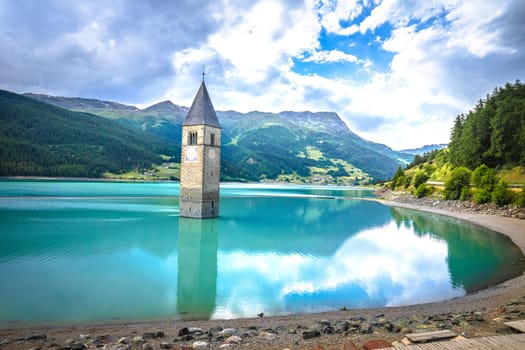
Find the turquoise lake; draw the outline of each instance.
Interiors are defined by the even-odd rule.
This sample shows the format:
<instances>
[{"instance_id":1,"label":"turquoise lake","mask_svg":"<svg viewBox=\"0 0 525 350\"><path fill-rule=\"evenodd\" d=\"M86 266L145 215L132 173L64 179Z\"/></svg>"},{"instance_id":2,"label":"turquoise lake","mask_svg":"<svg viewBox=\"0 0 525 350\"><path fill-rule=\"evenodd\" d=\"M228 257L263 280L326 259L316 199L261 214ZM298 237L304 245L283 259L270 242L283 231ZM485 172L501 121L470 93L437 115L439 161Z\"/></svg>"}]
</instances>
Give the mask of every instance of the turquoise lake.
<instances>
[{"instance_id":1,"label":"turquoise lake","mask_svg":"<svg viewBox=\"0 0 525 350\"><path fill-rule=\"evenodd\" d=\"M407 305L448 299L481 289L521 274L524 268L520 250L502 235L450 218L387 206L366 199L374 196L370 190L347 187L221 184L220 219L199 220L179 218L178 183L141 183L1 180L0 189L0 325L17 323L169 319L216 319L254 317L262 311L266 316L357 308Z\"/></svg>"}]
</instances>

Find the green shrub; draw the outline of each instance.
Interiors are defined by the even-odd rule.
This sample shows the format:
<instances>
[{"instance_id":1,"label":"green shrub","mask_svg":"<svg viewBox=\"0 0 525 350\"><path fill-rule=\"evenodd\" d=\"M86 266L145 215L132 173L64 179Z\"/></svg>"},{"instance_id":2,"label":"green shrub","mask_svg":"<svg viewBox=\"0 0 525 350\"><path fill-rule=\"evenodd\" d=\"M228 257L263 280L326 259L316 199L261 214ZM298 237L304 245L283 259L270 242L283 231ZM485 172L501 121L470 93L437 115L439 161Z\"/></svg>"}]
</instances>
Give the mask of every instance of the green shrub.
<instances>
[{"instance_id":1,"label":"green shrub","mask_svg":"<svg viewBox=\"0 0 525 350\"><path fill-rule=\"evenodd\" d=\"M516 204L521 207L525 207L525 186L524 184L520 192L517 194L516 199Z\"/></svg>"},{"instance_id":2,"label":"green shrub","mask_svg":"<svg viewBox=\"0 0 525 350\"><path fill-rule=\"evenodd\" d=\"M491 196L492 202L499 206L503 206L508 204L512 202L513 198L513 193L507 188L507 184L504 180L500 180L495 187L493 192Z\"/></svg>"},{"instance_id":3,"label":"green shrub","mask_svg":"<svg viewBox=\"0 0 525 350\"><path fill-rule=\"evenodd\" d=\"M426 197L433 193L433 187L429 186L424 183L419 185L415 192L415 196L418 198L421 198Z\"/></svg>"},{"instance_id":4,"label":"green shrub","mask_svg":"<svg viewBox=\"0 0 525 350\"><path fill-rule=\"evenodd\" d=\"M459 199L462 201L470 200L472 197L472 192L470 188L471 187L463 187L461 191L461 194Z\"/></svg>"},{"instance_id":5,"label":"green shrub","mask_svg":"<svg viewBox=\"0 0 525 350\"><path fill-rule=\"evenodd\" d=\"M476 192L474 196L474 202L478 203L479 204L483 204L491 201L491 192L483 188L479 188Z\"/></svg>"},{"instance_id":6,"label":"green shrub","mask_svg":"<svg viewBox=\"0 0 525 350\"><path fill-rule=\"evenodd\" d=\"M404 187L406 182L406 178L405 176L401 176L397 179L395 187L399 187L403 186Z\"/></svg>"},{"instance_id":7,"label":"green shrub","mask_svg":"<svg viewBox=\"0 0 525 350\"><path fill-rule=\"evenodd\" d=\"M436 167L430 164L426 164L428 165L425 165L424 170L429 177L436 169Z\"/></svg>"},{"instance_id":8,"label":"green shrub","mask_svg":"<svg viewBox=\"0 0 525 350\"><path fill-rule=\"evenodd\" d=\"M405 174L402 167L400 166L399 166L391 180L391 182L390 186L392 190L394 190L398 184L398 182L399 178L403 177L404 179L405 175Z\"/></svg>"},{"instance_id":9,"label":"green shrub","mask_svg":"<svg viewBox=\"0 0 525 350\"><path fill-rule=\"evenodd\" d=\"M472 174L472 178L471 180L473 185L479 187L481 182L481 178L487 173L489 169L486 165L482 164L475 169Z\"/></svg>"},{"instance_id":10,"label":"green shrub","mask_svg":"<svg viewBox=\"0 0 525 350\"><path fill-rule=\"evenodd\" d=\"M409 175L408 174L405 178L404 188L408 188L412 182L413 177Z\"/></svg>"},{"instance_id":11,"label":"green shrub","mask_svg":"<svg viewBox=\"0 0 525 350\"><path fill-rule=\"evenodd\" d=\"M428 181L429 177L426 173L422 172L418 172L415 176L413 182L414 188L418 189L420 185L425 183Z\"/></svg>"},{"instance_id":12,"label":"green shrub","mask_svg":"<svg viewBox=\"0 0 525 350\"><path fill-rule=\"evenodd\" d=\"M448 179L446 180L444 194L446 199L454 200L459 199L465 199L470 198L470 181L472 172L468 168L464 167L459 167L454 169Z\"/></svg>"},{"instance_id":13,"label":"green shrub","mask_svg":"<svg viewBox=\"0 0 525 350\"><path fill-rule=\"evenodd\" d=\"M472 181L473 185L479 189L483 189L490 193L494 190L494 188L498 181L495 170L490 168L483 164L476 168L472 174Z\"/></svg>"}]
</instances>

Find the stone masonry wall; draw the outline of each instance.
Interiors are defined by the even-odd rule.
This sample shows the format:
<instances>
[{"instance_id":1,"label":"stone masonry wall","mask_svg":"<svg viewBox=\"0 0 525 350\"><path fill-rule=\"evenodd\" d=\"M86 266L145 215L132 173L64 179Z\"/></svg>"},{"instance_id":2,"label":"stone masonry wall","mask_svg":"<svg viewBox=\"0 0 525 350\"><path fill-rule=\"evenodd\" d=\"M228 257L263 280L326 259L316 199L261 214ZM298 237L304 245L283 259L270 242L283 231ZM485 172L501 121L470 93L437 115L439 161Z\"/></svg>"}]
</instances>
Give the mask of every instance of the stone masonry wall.
<instances>
[{"instance_id":1,"label":"stone masonry wall","mask_svg":"<svg viewBox=\"0 0 525 350\"><path fill-rule=\"evenodd\" d=\"M219 128L201 125L183 127L181 158L180 202L180 216L199 218L214 217L218 216L219 210L220 163L220 153L221 131ZM197 145L188 145L190 132L197 132ZM187 151L190 146L196 150L196 159L192 160L187 158ZM212 134L214 135L214 144L211 146Z\"/></svg>"}]
</instances>

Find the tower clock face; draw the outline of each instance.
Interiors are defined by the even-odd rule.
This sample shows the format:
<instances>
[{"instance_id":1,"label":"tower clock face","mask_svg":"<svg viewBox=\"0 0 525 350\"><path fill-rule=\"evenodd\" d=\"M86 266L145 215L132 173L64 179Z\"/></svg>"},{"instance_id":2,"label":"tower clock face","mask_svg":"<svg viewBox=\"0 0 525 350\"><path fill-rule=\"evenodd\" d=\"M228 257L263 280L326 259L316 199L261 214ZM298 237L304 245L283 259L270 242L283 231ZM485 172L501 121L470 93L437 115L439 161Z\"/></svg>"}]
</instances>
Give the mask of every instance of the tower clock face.
<instances>
[{"instance_id":1,"label":"tower clock face","mask_svg":"<svg viewBox=\"0 0 525 350\"><path fill-rule=\"evenodd\" d=\"M197 155L198 155L196 146L187 146L186 149L185 161L192 162L197 160Z\"/></svg>"},{"instance_id":2,"label":"tower clock face","mask_svg":"<svg viewBox=\"0 0 525 350\"><path fill-rule=\"evenodd\" d=\"M214 148L210 148L212 149L209 149L208 154L209 159L213 159L211 160L215 159L216 155L216 152Z\"/></svg>"}]
</instances>

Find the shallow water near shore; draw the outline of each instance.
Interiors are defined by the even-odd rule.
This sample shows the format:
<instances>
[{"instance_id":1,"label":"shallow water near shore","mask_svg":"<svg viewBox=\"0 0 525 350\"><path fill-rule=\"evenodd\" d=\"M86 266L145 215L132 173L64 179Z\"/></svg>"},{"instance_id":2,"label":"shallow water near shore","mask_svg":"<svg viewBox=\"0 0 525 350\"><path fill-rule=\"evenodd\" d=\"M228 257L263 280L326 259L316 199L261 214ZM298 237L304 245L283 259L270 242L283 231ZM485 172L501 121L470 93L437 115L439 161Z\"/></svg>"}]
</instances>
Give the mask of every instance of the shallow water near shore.
<instances>
[{"instance_id":1,"label":"shallow water near shore","mask_svg":"<svg viewBox=\"0 0 525 350\"><path fill-rule=\"evenodd\" d=\"M19 322L79 322L88 321L174 319L215 319L253 317L262 311L266 316L337 310L341 308L361 308L404 305L443 300L481 289L521 274L523 270L521 251L505 237L458 220L404 209L388 207L376 202L361 200L374 196L370 190L345 187L222 184L221 189L220 218L211 220L181 219L178 215L178 183L128 183L61 181L4 181L0 182L0 323Z\"/></svg>"}]
</instances>

